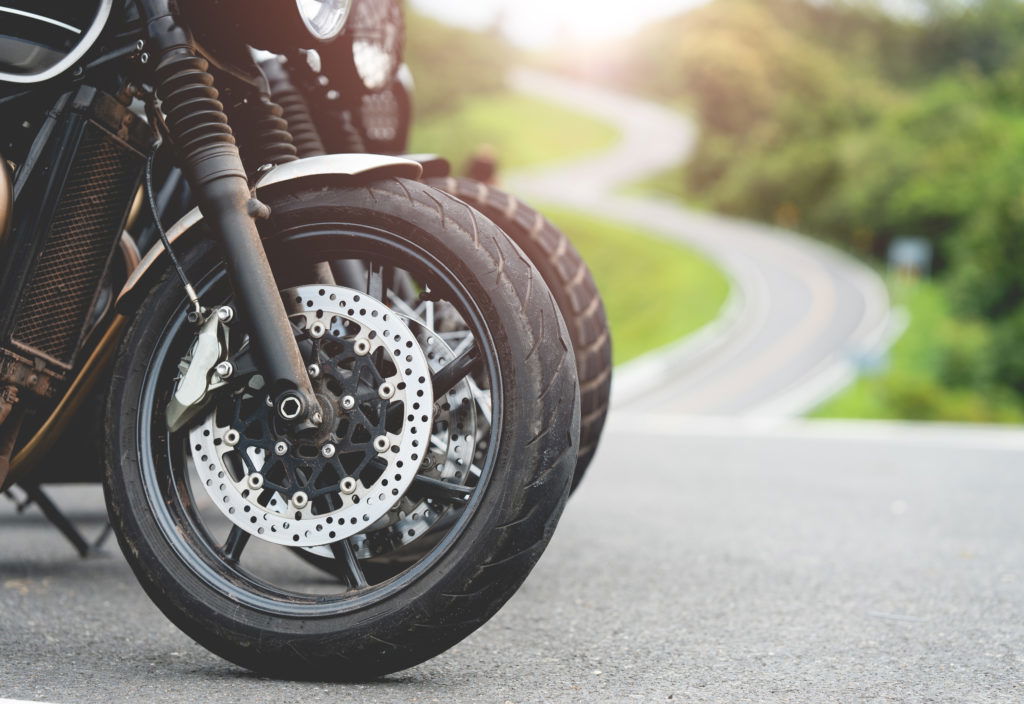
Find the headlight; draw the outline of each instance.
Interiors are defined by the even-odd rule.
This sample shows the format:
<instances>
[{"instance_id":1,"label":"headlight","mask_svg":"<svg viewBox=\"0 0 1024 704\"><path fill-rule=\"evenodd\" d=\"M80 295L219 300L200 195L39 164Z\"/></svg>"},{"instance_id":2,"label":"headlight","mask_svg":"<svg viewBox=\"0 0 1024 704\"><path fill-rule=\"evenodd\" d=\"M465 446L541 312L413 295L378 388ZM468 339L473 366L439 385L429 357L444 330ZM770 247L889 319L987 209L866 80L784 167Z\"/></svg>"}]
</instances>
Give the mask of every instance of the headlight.
<instances>
[{"instance_id":1,"label":"headlight","mask_svg":"<svg viewBox=\"0 0 1024 704\"><path fill-rule=\"evenodd\" d=\"M351 58L356 75L365 88L370 91L378 91L388 86L394 77L402 59L405 30L402 8L397 0L354 0L353 12L346 32L351 38Z\"/></svg>"},{"instance_id":2,"label":"headlight","mask_svg":"<svg viewBox=\"0 0 1024 704\"><path fill-rule=\"evenodd\" d=\"M394 79L402 60L405 36L405 24L400 0L351 0L351 12L343 33L337 41L316 48L323 61L323 73L330 79L331 88L353 98L362 93L382 91L388 87Z\"/></svg>"},{"instance_id":3,"label":"headlight","mask_svg":"<svg viewBox=\"0 0 1024 704\"><path fill-rule=\"evenodd\" d=\"M297 9L305 26L315 39L322 42L326 42L335 38L344 27L350 12L352 0L296 0Z\"/></svg>"}]
</instances>

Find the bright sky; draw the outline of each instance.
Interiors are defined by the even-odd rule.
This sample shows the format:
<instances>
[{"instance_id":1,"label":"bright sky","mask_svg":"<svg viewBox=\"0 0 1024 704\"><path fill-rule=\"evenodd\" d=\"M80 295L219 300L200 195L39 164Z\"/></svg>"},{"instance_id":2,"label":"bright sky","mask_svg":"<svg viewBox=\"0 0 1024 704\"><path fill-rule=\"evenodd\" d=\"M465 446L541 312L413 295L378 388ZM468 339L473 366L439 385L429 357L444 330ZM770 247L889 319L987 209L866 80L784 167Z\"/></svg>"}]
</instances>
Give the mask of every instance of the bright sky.
<instances>
[{"instance_id":1,"label":"bright sky","mask_svg":"<svg viewBox=\"0 0 1024 704\"><path fill-rule=\"evenodd\" d=\"M568 39L583 40L603 39L628 35L646 23L703 4L709 0L411 0L412 4L422 12L450 23L478 29L492 25L499 17L506 33L515 43L528 47L537 48ZM876 0L882 7L899 14L918 14L923 6L923 0ZM972 0L955 0L967 4Z\"/></svg>"},{"instance_id":2,"label":"bright sky","mask_svg":"<svg viewBox=\"0 0 1024 704\"><path fill-rule=\"evenodd\" d=\"M524 46L539 47L567 37L580 40L599 39L625 35L654 19L670 15L701 3L705 0L574 0L411 0L413 5L420 11L451 23L477 28L489 26L500 17L506 33L513 41Z\"/></svg>"}]
</instances>

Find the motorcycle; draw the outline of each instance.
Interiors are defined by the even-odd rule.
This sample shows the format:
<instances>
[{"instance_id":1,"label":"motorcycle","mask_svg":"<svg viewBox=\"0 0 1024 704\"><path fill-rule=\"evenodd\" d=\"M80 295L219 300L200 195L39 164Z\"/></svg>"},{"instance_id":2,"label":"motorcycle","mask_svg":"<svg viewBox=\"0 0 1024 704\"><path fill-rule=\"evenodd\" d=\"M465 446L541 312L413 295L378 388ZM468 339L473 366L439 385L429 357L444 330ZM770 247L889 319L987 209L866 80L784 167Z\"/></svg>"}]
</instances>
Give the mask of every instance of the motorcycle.
<instances>
[{"instance_id":1,"label":"motorcycle","mask_svg":"<svg viewBox=\"0 0 1024 704\"><path fill-rule=\"evenodd\" d=\"M4 304L0 322L0 485L81 478L75 450L100 438L108 512L124 554L147 594L176 625L213 652L252 670L279 676L360 680L410 667L447 649L488 620L522 583L551 536L574 480L585 468L601 430L580 450L580 376L593 381L582 396L607 408L607 370L577 372L577 361L608 353L607 328L589 273L555 230L497 192L446 176L443 160L369 153L402 150L401 102L388 143L354 107L409 92L397 60L382 71L359 73L360 28L373 28L375 1L96 1L46 11L6 10L0 61L0 239ZM327 585L294 578L294 554L338 576ZM253 46L279 57L257 63Z\"/></svg>"}]
</instances>

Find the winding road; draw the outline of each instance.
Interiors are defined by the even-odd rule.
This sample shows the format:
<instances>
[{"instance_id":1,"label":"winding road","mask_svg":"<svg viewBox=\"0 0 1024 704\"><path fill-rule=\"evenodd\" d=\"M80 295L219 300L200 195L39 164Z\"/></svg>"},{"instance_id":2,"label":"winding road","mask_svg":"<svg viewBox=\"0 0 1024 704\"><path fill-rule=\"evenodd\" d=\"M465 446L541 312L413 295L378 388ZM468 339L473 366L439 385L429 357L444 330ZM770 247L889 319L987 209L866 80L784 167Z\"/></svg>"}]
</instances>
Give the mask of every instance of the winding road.
<instances>
[{"instance_id":1,"label":"winding road","mask_svg":"<svg viewBox=\"0 0 1024 704\"><path fill-rule=\"evenodd\" d=\"M885 286L871 268L811 239L773 227L685 208L668 200L619 194L622 186L683 162L695 145L695 128L686 117L658 105L565 78L522 69L512 75L515 89L574 108L617 126L623 136L617 145L604 153L565 165L514 175L509 179L512 191L540 202L559 203L639 227L697 248L719 264L732 280L733 293L718 322L671 349L659 351L620 370L615 389L615 404L620 409L643 407L644 411L692 415L789 417L805 413L854 378L858 365L875 355L888 336L892 320Z\"/></svg>"}]
</instances>

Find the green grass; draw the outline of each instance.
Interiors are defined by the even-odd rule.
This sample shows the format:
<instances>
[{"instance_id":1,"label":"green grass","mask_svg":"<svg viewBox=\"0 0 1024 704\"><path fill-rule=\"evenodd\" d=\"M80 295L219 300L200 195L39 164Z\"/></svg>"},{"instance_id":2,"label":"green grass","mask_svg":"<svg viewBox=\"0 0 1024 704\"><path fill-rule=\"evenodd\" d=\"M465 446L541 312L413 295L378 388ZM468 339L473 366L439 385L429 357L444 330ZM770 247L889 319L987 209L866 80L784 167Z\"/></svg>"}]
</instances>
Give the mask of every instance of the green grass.
<instances>
[{"instance_id":1,"label":"green grass","mask_svg":"<svg viewBox=\"0 0 1024 704\"><path fill-rule=\"evenodd\" d=\"M537 166L582 157L612 147L618 138L618 131L606 123L539 99L512 93L475 95L465 100L461 108L452 114L425 117L415 123L411 137L411 151L437 153L449 159L455 171L460 172L471 155L482 145L487 145L496 151L500 170Z\"/></svg>"},{"instance_id":2,"label":"green grass","mask_svg":"<svg viewBox=\"0 0 1024 704\"><path fill-rule=\"evenodd\" d=\"M729 283L724 274L707 259L693 251L631 226L611 222L576 211L555 206L545 206L540 208L548 218L567 234L589 265L603 297L612 332L614 361L618 364L672 342L712 321L718 314L728 295Z\"/></svg>"},{"instance_id":3,"label":"green grass","mask_svg":"<svg viewBox=\"0 0 1024 704\"><path fill-rule=\"evenodd\" d=\"M651 175L643 179L626 185L621 189L624 194L630 195L651 196L676 199L690 205L700 205L693 202L692 194L688 193L685 187L684 174L684 169L683 165L677 165Z\"/></svg>"},{"instance_id":4,"label":"green grass","mask_svg":"<svg viewBox=\"0 0 1024 704\"><path fill-rule=\"evenodd\" d=\"M909 313L909 327L891 350L886 364L874 373L863 376L847 389L813 413L814 417L877 419L902 419L977 422L1024 422L1024 411L1007 390L996 387L979 389L972 378L980 373L980 352L988 343L989 330L984 324L957 319L951 312L942 287L930 281L912 282L890 281L891 297Z\"/></svg>"}]
</instances>

